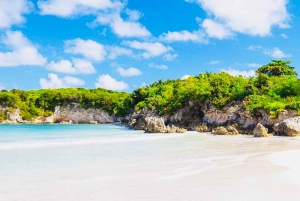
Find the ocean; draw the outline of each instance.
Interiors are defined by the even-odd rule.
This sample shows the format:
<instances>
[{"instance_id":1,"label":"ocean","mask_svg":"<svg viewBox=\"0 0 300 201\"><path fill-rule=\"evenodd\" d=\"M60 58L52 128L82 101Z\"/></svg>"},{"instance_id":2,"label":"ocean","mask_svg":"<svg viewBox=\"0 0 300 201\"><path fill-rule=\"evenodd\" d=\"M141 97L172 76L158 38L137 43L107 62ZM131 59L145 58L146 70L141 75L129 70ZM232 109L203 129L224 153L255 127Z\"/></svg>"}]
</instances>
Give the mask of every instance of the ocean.
<instances>
[{"instance_id":1,"label":"ocean","mask_svg":"<svg viewBox=\"0 0 300 201\"><path fill-rule=\"evenodd\" d=\"M82 125L72 124L70 125L0 125L0 200L7 201L96 201L212 201L231 200L229 201L256 200L299 200L300 192L300 137L282 137L256 138L246 135L230 136L216 136L208 133L188 132L184 134L147 134L142 131L131 130L120 125Z\"/></svg>"}]
</instances>

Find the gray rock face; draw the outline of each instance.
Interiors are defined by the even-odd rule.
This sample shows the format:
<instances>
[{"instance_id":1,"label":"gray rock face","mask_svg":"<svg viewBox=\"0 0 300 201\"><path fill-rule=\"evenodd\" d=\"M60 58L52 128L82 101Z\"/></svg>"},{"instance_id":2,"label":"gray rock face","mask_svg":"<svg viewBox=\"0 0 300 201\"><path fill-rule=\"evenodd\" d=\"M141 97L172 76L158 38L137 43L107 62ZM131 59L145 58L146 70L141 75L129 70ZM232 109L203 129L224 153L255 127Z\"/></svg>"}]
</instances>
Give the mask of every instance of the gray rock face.
<instances>
[{"instance_id":1,"label":"gray rock face","mask_svg":"<svg viewBox=\"0 0 300 201\"><path fill-rule=\"evenodd\" d=\"M300 134L300 117L293 117L295 118L290 118L285 120L280 123L275 124L274 127L273 127L276 132L281 135L292 136L299 136Z\"/></svg>"},{"instance_id":2,"label":"gray rock face","mask_svg":"<svg viewBox=\"0 0 300 201\"><path fill-rule=\"evenodd\" d=\"M53 115L53 116L48 118L47 121L51 123L51 118L53 119L52 121L56 123L65 122L69 122L71 121L75 123L88 123L92 122L97 123L95 122L102 123L112 123L116 121L116 119L114 115L110 115L105 111L97 109L91 109L93 108L88 109L80 108L79 105L73 104L74 105L69 105L66 107L57 106Z\"/></svg>"},{"instance_id":3,"label":"gray rock face","mask_svg":"<svg viewBox=\"0 0 300 201\"><path fill-rule=\"evenodd\" d=\"M154 116L150 116L145 118L145 124L144 128L145 132L150 133L182 133L186 132L186 129L181 129L173 125L171 126L166 126L163 118Z\"/></svg>"},{"instance_id":4,"label":"gray rock face","mask_svg":"<svg viewBox=\"0 0 300 201\"><path fill-rule=\"evenodd\" d=\"M267 137L272 135L273 134L268 134L268 129L263 126L262 124L258 123L253 131L254 138L255 137Z\"/></svg>"},{"instance_id":5,"label":"gray rock face","mask_svg":"<svg viewBox=\"0 0 300 201\"><path fill-rule=\"evenodd\" d=\"M146 109L139 111L135 111L131 116L127 118L127 125L135 129L140 130L145 130L146 123L145 118L149 116L157 116L162 117L166 125L173 125L180 128L202 132L210 132L221 126L225 127L231 126L239 132L237 133L246 134L252 134L254 129L258 123L265 126L272 131L272 127L273 125L282 121L285 119L297 116L297 111L291 110L289 111L285 110L279 113L277 118L271 118L269 111L259 110L254 114L247 110L244 106L245 102L233 102L227 105L220 109L216 108L209 103L209 101L203 104L199 104L192 101L189 101L186 106L182 108L177 111L172 115L167 115L167 114L160 116L154 111L151 111ZM234 133L236 131L229 131Z\"/></svg>"}]
</instances>

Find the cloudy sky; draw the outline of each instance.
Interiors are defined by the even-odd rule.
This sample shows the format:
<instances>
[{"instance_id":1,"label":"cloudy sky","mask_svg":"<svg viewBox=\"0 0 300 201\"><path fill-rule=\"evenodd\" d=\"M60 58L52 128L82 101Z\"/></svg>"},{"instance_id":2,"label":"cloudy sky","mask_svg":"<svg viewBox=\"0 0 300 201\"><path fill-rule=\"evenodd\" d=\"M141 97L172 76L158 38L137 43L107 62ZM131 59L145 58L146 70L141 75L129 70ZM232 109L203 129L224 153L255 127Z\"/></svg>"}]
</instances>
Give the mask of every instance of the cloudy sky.
<instances>
[{"instance_id":1,"label":"cloudy sky","mask_svg":"<svg viewBox=\"0 0 300 201\"><path fill-rule=\"evenodd\" d=\"M247 0L115 0L0 0L0 89L11 89L16 88L24 90L45 88L78 87L94 88L99 87L122 91L130 91L158 80L179 79L201 73L226 71L234 75L252 76L257 67L268 63L273 59L291 60L294 67L300 73L300 23L299 2L295 0L263 0L259 1Z\"/></svg>"}]
</instances>

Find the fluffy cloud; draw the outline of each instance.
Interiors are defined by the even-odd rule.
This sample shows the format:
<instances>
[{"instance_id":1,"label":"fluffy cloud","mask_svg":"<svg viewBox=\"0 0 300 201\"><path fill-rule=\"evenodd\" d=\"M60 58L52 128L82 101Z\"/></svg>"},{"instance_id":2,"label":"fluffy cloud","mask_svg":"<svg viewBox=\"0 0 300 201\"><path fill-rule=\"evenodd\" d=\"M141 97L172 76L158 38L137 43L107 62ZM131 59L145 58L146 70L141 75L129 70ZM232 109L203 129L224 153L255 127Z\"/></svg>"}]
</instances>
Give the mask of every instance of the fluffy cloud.
<instances>
[{"instance_id":1,"label":"fluffy cloud","mask_svg":"<svg viewBox=\"0 0 300 201\"><path fill-rule=\"evenodd\" d=\"M281 38L282 37L286 39L288 38L288 35L285 34L281 34Z\"/></svg>"},{"instance_id":2,"label":"fluffy cloud","mask_svg":"<svg viewBox=\"0 0 300 201\"><path fill-rule=\"evenodd\" d=\"M253 51L258 50L262 51L263 54L268 55L274 58L278 59L291 57L291 55L289 54L284 53L284 52L277 47L276 47L272 49L264 48L264 47L257 45L259 46L252 45L247 48L248 50L252 50Z\"/></svg>"},{"instance_id":3,"label":"fluffy cloud","mask_svg":"<svg viewBox=\"0 0 300 201\"><path fill-rule=\"evenodd\" d=\"M152 63L150 63L147 65L151 68L155 68L163 70L167 70L169 68L165 65L160 65Z\"/></svg>"},{"instance_id":4,"label":"fluffy cloud","mask_svg":"<svg viewBox=\"0 0 300 201\"><path fill-rule=\"evenodd\" d=\"M233 35L232 31L222 24L210 19L205 19L202 25L209 37L213 38L222 39L229 38L233 36Z\"/></svg>"},{"instance_id":5,"label":"fluffy cloud","mask_svg":"<svg viewBox=\"0 0 300 201\"><path fill-rule=\"evenodd\" d=\"M189 75L185 75L181 77L181 81L182 80L186 79L192 76Z\"/></svg>"},{"instance_id":6,"label":"fluffy cloud","mask_svg":"<svg viewBox=\"0 0 300 201\"><path fill-rule=\"evenodd\" d=\"M6 36L3 36L1 41L5 46L6 44L7 48L13 50L10 52L0 52L0 67L8 67L25 65L29 65L44 66L47 61L47 59L42 56L38 51L36 47L32 44L30 40L23 35L20 31L7 31L5 35Z\"/></svg>"},{"instance_id":7,"label":"fluffy cloud","mask_svg":"<svg viewBox=\"0 0 300 201\"><path fill-rule=\"evenodd\" d=\"M253 70L245 71L241 71L229 68L228 70L221 70L228 73L229 74L233 76L240 76L240 75L244 77L248 77L253 76L255 75L255 71Z\"/></svg>"},{"instance_id":8,"label":"fluffy cloud","mask_svg":"<svg viewBox=\"0 0 300 201\"><path fill-rule=\"evenodd\" d=\"M106 48L108 51L109 52L108 57L110 59L116 59L118 57L123 55L128 56L134 56L133 50L122 47L116 46L107 46Z\"/></svg>"},{"instance_id":9,"label":"fluffy cloud","mask_svg":"<svg viewBox=\"0 0 300 201\"><path fill-rule=\"evenodd\" d=\"M104 14L100 14L94 22L93 24L95 24L99 23L103 25L109 25L115 34L119 36L120 37L147 37L151 36L151 34L147 29L147 28L138 22L139 19L141 15L138 11L130 10L127 9L126 12L129 17L129 19L128 20L124 20L121 16L121 15L120 11L114 12L115 13Z\"/></svg>"},{"instance_id":10,"label":"fluffy cloud","mask_svg":"<svg viewBox=\"0 0 300 201\"><path fill-rule=\"evenodd\" d=\"M279 58L284 58L291 57L291 55L289 54L284 53L284 52L277 47L274 48L270 50L265 50L263 53L270 56L274 58L281 59Z\"/></svg>"},{"instance_id":11,"label":"fluffy cloud","mask_svg":"<svg viewBox=\"0 0 300 201\"><path fill-rule=\"evenodd\" d=\"M290 25L287 23L290 17L286 9L286 6L289 0L266 0L258 2L251 0L242 0L244 1L236 0L189 0L186 2L196 2L212 17L209 19L205 19L202 25L210 36L221 39L228 37L234 32L246 34L250 35L254 35L263 36L270 35L272 27L286 28ZM217 29L221 31L220 35L217 33Z\"/></svg>"},{"instance_id":12,"label":"fluffy cloud","mask_svg":"<svg viewBox=\"0 0 300 201\"><path fill-rule=\"evenodd\" d=\"M37 4L40 10L40 14L45 15L53 15L61 17L70 17L78 15L87 15L96 14L98 10L99 11L110 9L117 9L123 6L123 5L120 1L106 0L53 0L39 0Z\"/></svg>"},{"instance_id":13,"label":"fluffy cloud","mask_svg":"<svg viewBox=\"0 0 300 201\"><path fill-rule=\"evenodd\" d=\"M79 54L83 55L86 59L88 59L96 61L100 61L104 60L107 53L106 52L105 47L101 44L95 41L89 39L87 40L83 40L79 38L71 40L69 40L65 41L65 51L66 53L75 54Z\"/></svg>"},{"instance_id":14,"label":"fluffy cloud","mask_svg":"<svg viewBox=\"0 0 300 201\"><path fill-rule=\"evenodd\" d=\"M196 31L190 32L186 30L182 30L184 31L175 32L171 32L169 31L166 33L164 33L160 36L159 37L160 40L168 42L177 42L175 41L185 42L189 41L196 42L207 42L205 38L205 34L204 33L200 31Z\"/></svg>"},{"instance_id":15,"label":"fluffy cloud","mask_svg":"<svg viewBox=\"0 0 300 201\"><path fill-rule=\"evenodd\" d=\"M26 0L1 0L0 3L0 29L5 28L10 28L12 25L24 23L25 19L23 16L25 14L29 13L33 5L32 4L32 3Z\"/></svg>"},{"instance_id":16,"label":"fluffy cloud","mask_svg":"<svg viewBox=\"0 0 300 201\"><path fill-rule=\"evenodd\" d=\"M167 53L163 56L164 60L169 61L173 61L176 57L177 59L178 54L175 54Z\"/></svg>"},{"instance_id":17,"label":"fluffy cloud","mask_svg":"<svg viewBox=\"0 0 300 201\"><path fill-rule=\"evenodd\" d=\"M99 75L99 76L96 83L95 82L95 87L98 88L103 88L113 90L120 91L128 89L128 84L122 81L118 81L107 74L102 74L104 75Z\"/></svg>"},{"instance_id":18,"label":"fluffy cloud","mask_svg":"<svg viewBox=\"0 0 300 201\"><path fill-rule=\"evenodd\" d=\"M132 67L131 67L127 69L121 68L123 67L119 67L115 70L122 76L125 77L129 77L142 75L142 73L139 69Z\"/></svg>"},{"instance_id":19,"label":"fluffy cloud","mask_svg":"<svg viewBox=\"0 0 300 201\"><path fill-rule=\"evenodd\" d=\"M148 42L130 41L123 41L123 44L128 46L134 49L141 50L145 51L142 54L143 58L147 58L156 57L164 54L170 51L174 51L173 50L170 46L166 46L158 42L152 43Z\"/></svg>"},{"instance_id":20,"label":"fluffy cloud","mask_svg":"<svg viewBox=\"0 0 300 201\"><path fill-rule=\"evenodd\" d=\"M91 62L88 61L83 59L77 59L73 58L74 67L73 64L68 60L62 60L58 62L51 61L50 63L46 65L46 68L51 71L60 72L58 73L77 74L92 74L96 73L96 70Z\"/></svg>"},{"instance_id":21,"label":"fluffy cloud","mask_svg":"<svg viewBox=\"0 0 300 201\"><path fill-rule=\"evenodd\" d=\"M49 80L45 79L46 78L41 78L40 80L40 84L41 88L65 88L70 87L81 86L85 84L86 83L82 80L74 77L68 76L62 77L64 78L59 78L56 74L52 73L51 72L48 76Z\"/></svg>"}]
</instances>

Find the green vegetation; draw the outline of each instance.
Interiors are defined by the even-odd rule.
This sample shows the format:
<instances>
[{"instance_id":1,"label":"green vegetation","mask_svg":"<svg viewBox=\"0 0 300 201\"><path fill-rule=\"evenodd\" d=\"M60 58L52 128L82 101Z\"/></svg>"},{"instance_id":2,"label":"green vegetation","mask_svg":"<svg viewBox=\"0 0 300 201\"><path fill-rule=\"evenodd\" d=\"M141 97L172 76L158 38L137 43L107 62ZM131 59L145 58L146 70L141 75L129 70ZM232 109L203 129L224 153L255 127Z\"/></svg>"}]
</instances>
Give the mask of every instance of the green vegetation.
<instances>
[{"instance_id":1,"label":"green vegetation","mask_svg":"<svg viewBox=\"0 0 300 201\"><path fill-rule=\"evenodd\" d=\"M130 95L128 93L120 92L116 92L99 88L100 89L68 88L66 89L45 89L37 90L25 91L14 89L10 91L2 90L0 93L0 104L12 108L20 108L23 119L28 120L34 118L38 116L48 116L52 115L56 106L62 106L66 105L70 103L80 103L82 108L95 108L102 109L112 114L112 113L118 116L122 116L128 113L128 108L130 107L125 107L124 104ZM5 118L5 116L0 114L0 118Z\"/></svg>"},{"instance_id":2,"label":"green vegetation","mask_svg":"<svg viewBox=\"0 0 300 201\"><path fill-rule=\"evenodd\" d=\"M84 108L99 108L117 116L123 116L130 113L134 109L147 109L155 110L160 114L171 114L177 110L185 106L191 101L201 104L212 103L215 107L220 108L233 101L244 101L246 108L253 112L259 109L269 110L272 117L276 117L279 111L286 109L292 109L300 111L300 83L294 68L290 66L290 61L273 60L268 64L257 69L255 77L245 78L241 76L236 77L232 76L225 72L217 73L206 73L202 74L182 80L170 80L164 81L160 80L149 85L135 90L131 94L122 92L116 92L99 88L95 89L72 88L64 89L48 89L25 91L14 89L10 91L4 90L0 91L0 104L12 108L20 108L23 119L31 119L38 116L48 116L52 114L56 106L72 103L78 103ZM3 111L0 115L0 120L4 120L6 115Z\"/></svg>"}]
</instances>

